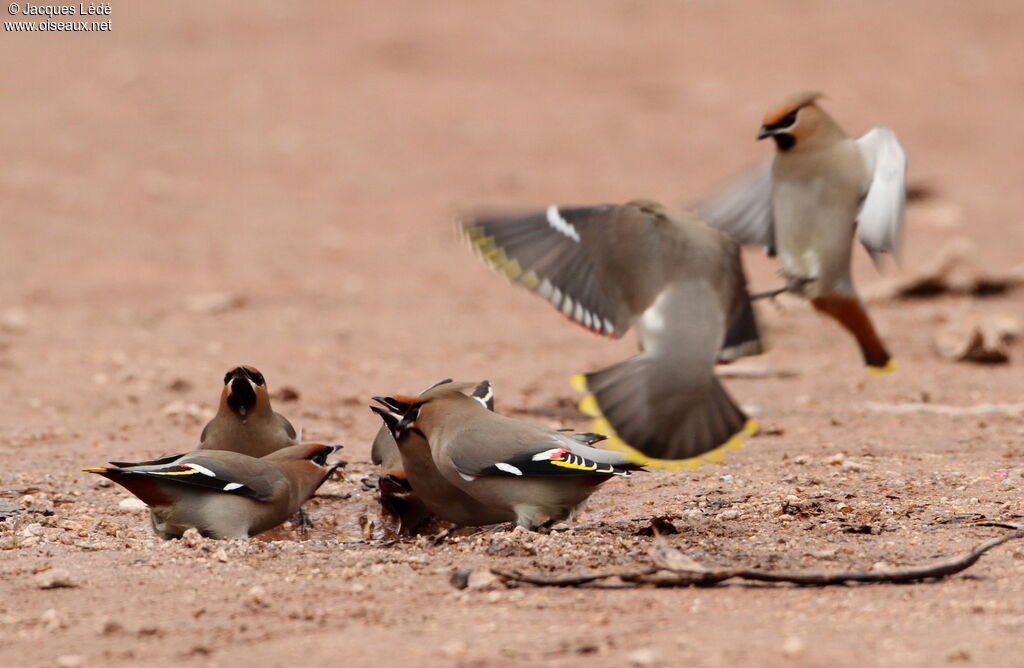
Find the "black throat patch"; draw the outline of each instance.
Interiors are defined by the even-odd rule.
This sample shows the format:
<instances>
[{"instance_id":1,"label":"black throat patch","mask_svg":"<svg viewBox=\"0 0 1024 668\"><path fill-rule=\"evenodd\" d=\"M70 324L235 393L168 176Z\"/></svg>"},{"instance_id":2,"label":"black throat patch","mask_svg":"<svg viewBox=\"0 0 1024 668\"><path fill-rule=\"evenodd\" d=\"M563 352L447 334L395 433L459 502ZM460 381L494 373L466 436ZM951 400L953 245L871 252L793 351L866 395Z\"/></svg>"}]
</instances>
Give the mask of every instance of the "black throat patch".
<instances>
[{"instance_id":1,"label":"black throat patch","mask_svg":"<svg viewBox=\"0 0 1024 668\"><path fill-rule=\"evenodd\" d=\"M780 133L772 135L772 137L780 151L787 151L795 146L796 140L793 136L787 133Z\"/></svg>"},{"instance_id":2,"label":"black throat patch","mask_svg":"<svg viewBox=\"0 0 1024 668\"><path fill-rule=\"evenodd\" d=\"M256 395L249 381L244 378L234 378L231 382L230 389L230 393L227 399L228 406L236 413L246 417L246 414L251 411L256 402Z\"/></svg>"}]
</instances>

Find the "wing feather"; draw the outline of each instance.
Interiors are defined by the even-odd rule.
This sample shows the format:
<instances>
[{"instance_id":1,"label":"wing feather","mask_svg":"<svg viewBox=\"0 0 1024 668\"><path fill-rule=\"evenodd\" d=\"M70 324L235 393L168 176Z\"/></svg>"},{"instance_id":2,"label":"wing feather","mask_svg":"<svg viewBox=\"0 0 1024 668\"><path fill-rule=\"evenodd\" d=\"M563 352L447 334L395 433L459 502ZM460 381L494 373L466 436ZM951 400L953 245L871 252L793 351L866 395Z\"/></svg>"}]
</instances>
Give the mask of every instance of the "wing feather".
<instances>
[{"instance_id":1,"label":"wing feather","mask_svg":"<svg viewBox=\"0 0 1024 668\"><path fill-rule=\"evenodd\" d=\"M898 254L901 241L906 197L905 179L907 164L906 153L893 132L889 128L880 127L873 129L856 141L871 177L869 186L858 216L858 237L871 253L890 252Z\"/></svg>"},{"instance_id":2,"label":"wing feather","mask_svg":"<svg viewBox=\"0 0 1024 668\"><path fill-rule=\"evenodd\" d=\"M774 226L772 210L772 196L771 159L746 172L727 184L715 194L700 203L696 211L707 224L720 230L741 244L766 246L770 255L775 255Z\"/></svg>"}]
</instances>

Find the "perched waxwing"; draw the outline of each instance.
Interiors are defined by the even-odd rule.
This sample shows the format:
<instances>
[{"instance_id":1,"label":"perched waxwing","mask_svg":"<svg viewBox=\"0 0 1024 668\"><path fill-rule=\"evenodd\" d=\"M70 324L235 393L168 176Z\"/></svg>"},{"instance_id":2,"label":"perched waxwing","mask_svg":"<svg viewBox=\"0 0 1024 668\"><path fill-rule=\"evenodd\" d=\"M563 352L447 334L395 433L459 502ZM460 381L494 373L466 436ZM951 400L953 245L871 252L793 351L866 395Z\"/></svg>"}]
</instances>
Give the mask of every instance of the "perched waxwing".
<instances>
[{"instance_id":1,"label":"perched waxwing","mask_svg":"<svg viewBox=\"0 0 1024 668\"><path fill-rule=\"evenodd\" d=\"M851 276L851 252L855 233L873 257L885 252L899 252L906 195L905 184L906 154L892 131L879 126L858 139L850 138L818 104L820 92L802 92L787 97L766 115L757 139L771 137L778 147L773 161L741 177L699 207L701 217L743 243L768 246L769 254L778 255L787 281L785 290L808 297L815 309L835 319L855 337L870 372L889 372L894 365L856 293Z\"/></svg>"},{"instance_id":2,"label":"perched waxwing","mask_svg":"<svg viewBox=\"0 0 1024 668\"><path fill-rule=\"evenodd\" d=\"M301 431L297 431L287 419L273 410L264 376L254 367L243 365L229 370L225 375L218 412L202 431L197 449L231 451L259 458L278 450L299 443L301 439Z\"/></svg>"},{"instance_id":3,"label":"perched waxwing","mask_svg":"<svg viewBox=\"0 0 1024 668\"><path fill-rule=\"evenodd\" d=\"M532 530L570 517L601 483L639 468L622 453L594 448L582 443L594 435L579 439L552 429L499 415L458 390L439 389L424 397L375 397L385 408L377 410L394 434L414 490L441 518L462 525L480 525L511 521Z\"/></svg>"},{"instance_id":4,"label":"perched waxwing","mask_svg":"<svg viewBox=\"0 0 1024 668\"><path fill-rule=\"evenodd\" d=\"M399 533L411 533L424 524L432 515L430 508L417 497L405 472L400 451L392 433L386 424L382 424L372 444L371 453L371 461L381 467L377 485L384 514L397 518ZM493 394L490 383L486 381L479 383L455 383L450 378L435 384L423 391L420 396L427 396L437 388L443 387L463 392L483 403L489 410L493 410Z\"/></svg>"},{"instance_id":5,"label":"perched waxwing","mask_svg":"<svg viewBox=\"0 0 1024 668\"><path fill-rule=\"evenodd\" d=\"M519 217L483 217L463 224L466 235L486 260L507 277L543 297L568 318L599 335L617 338L636 325L641 353L602 370L577 376L573 383L587 394L579 408L597 418L593 430L607 435L609 447L627 452L635 463L673 468L682 464L695 465L700 457L716 459L724 448L738 446L739 436L756 428L726 392L714 373L715 363L762 352L737 243L689 213L671 211L654 202L643 200L626 204L575 208L548 207L545 212Z\"/></svg>"},{"instance_id":6,"label":"perched waxwing","mask_svg":"<svg viewBox=\"0 0 1024 668\"><path fill-rule=\"evenodd\" d=\"M135 465L88 468L82 471L99 474L124 487L149 506L154 531L163 539L180 537L188 528L195 528L204 536L212 538L246 538L277 526L295 515L341 462L328 463L327 458L342 446L303 443L278 450L260 459L234 452L211 450L195 451Z\"/></svg>"}]
</instances>

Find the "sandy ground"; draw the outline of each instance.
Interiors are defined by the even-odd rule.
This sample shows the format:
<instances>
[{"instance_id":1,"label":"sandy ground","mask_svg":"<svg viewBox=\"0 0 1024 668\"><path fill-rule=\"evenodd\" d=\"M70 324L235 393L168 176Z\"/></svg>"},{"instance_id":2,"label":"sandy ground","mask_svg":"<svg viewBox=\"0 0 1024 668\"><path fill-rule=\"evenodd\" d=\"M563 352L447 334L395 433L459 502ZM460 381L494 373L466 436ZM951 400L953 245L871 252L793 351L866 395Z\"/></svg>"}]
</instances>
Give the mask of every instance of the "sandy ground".
<instances>
[{"instance_id":1,"label":"sandy ground","mask_svg":"<svg viewBox=\"0 0 1024 668\"><path fill-rule=\"evenodd\" d=\"M733 395L760 415L765 431L722 464L679 474L653 472L607 483L574 526L549 535L483 534L432 547L414 540L386 546L363 537L359 519L378 515L373 493L361 489L377 419L365 407L372 394L415 391L443 377L493 380L500 411L555 426L584 427L566 379L628 355L634 342L607 343L566 325L545 303L491 276L452 234L452 214L481 205L525 207L649 198L686 203L771 151L753 139L765 107L795 88L827 90L827 106L852 133L883 123L897 130L911 157L911 177L935 195L909 210L906 267L920 267L956 238L968 238L979 266L998 272L1024 259L1020 157L1024 151L1024 7L1018 2L587 2L444 3L206 2L112 3L112 33L2 34L0 84L6 93L0 169L0 503L28 507L0 525L0 664L10 666L139 665L341 665L850 666L1021 665L1024 648L1024 543L1000 547L965 574L939 583L822 589L739 585L683 590L454 590L447 581L454 567L498 565L545 571L629 564L648 552L650 518L661 515L678 528L670 542L706 564L832 570L926 563L1002 532L971 523L1024 516L1024 424L1020 415L890 415L870 411L866 402L1009 403L1022 401L1024 346L1016 343L1006 366L957 365L935 354L934 333L975 314L1022 316L1021 292L981 299L958 296L872 304L872 312L900 363L899 372L876 381L864 373L851 340L800 303L760 307L771 350L752 365L794 371L794 377L727 381ZM223 372L241 361L260 366L273 389L294 387L299 400L276 404L312 438L345 444L349 471L308 506L319 527L305 540L287 527L248 542L159 542L140 512L119 510L125 491L77 471L84 466L189 449L215 405ZM774 263L752 252L749 271L756 289L775 287ZM76 587L40 590L35 577L50 567L67 570ZM858 281L868 287L881 278L858 252Z\"/></svg>"}]
</instances>

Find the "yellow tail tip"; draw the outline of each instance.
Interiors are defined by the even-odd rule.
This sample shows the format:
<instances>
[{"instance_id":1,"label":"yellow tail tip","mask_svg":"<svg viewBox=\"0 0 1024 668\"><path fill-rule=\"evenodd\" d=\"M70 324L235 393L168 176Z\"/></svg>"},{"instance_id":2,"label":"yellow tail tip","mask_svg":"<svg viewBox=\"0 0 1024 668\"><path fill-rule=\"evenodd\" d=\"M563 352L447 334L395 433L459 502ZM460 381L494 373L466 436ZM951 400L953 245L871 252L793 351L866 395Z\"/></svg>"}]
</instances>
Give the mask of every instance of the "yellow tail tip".
<instances>
[{"instance_id":1,"label":"yellow tail tip","mask_svg":"<svg viewBox=\"0 0 1024 668\"><path fill-rule=\"evenodd\" d=\"M586 395L578 404L578 410L587 416L596 418L601 416L601 411L596 399L593 395Z\"/></svg>"},{"instance_id":2,"label":"yellow tail tip","mask_svg":"<svg viewBox=\"0 0 1024 668\"><path fill-rule=\"evenodd\" d=\"M711 450L700 455L686 459L661 459L650 457L624 442L616 433L606 418L600 417L593 422L592 427L594 431L608 436L606 443L609 449L616 450L624 453L631 462L645 467L665 470L674 472L682 468L693 470L699 469L705 461L717 463L723 462L727 451L742 448L742 436L756 433L758 426L755 420L748 420L741 430L730 437L726 442Z\"/></svg>"},{"instance_id":3,"label":"yellow tail tip","mask_svg":"<svg viewBox=\"0 0 1024 668\"><path fill-rule=\"evenodd\" d=\"M895 371L897 367L895 359L890 359L885 365L881 367L868 365L867 369L870 374L874 376L881 376Z\"/></svg>"},{"instance_id":4,"label":"yellow tail tip","mask_svg":"<svg viewBox=\"0 0 1024 668\"><path fill-rule=\"evenodd\" d=\"M81 470L81 472L92 473L104 473L108 471L108 469L104 467L93 467L91 468L86 468Z\"/></svg>"},{"instance_id":5,"label":"yellow tail tip","mask_svg":"<svg viewBox=\"0 0 1024 668\"><path fill-rule=\"evenodd\" d=\"M570 383L573 388L579 392L583 392L584 393L588 392L586 377L584 374L576 374L570 379Z\"/></svg>"},{"instance_id":6,"label":"yellow tail tip","mask_svg":"<svg viewBox=\"0 0 1024 668\"><path fill-rule=\"evenodd\" d=\"M748 419L745 423L743 428L737 436L742 435L752 436L759 432L760 427L756 420L752 419Z\"/></svg>"}]
</instances>

